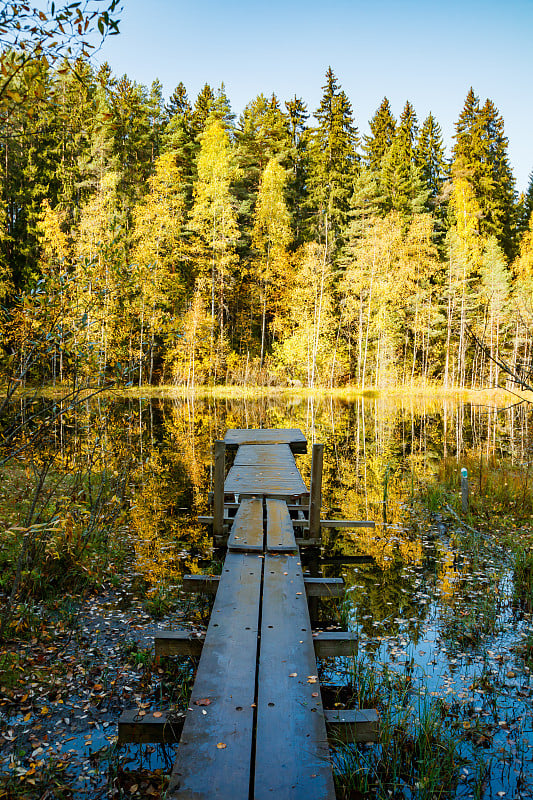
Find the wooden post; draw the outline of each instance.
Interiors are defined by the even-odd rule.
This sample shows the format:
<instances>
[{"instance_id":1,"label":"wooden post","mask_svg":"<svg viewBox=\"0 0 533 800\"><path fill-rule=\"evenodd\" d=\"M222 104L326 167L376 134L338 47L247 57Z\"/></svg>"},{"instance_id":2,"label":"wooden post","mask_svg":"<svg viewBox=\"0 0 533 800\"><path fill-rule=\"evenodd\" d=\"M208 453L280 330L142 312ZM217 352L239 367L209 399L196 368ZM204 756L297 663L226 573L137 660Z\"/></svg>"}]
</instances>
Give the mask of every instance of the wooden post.
<instances>
[{"instance_id":1,"label":"wooden post","mask_svg":"<svg viewBox=\"0 0 533 800\"><path fill-rule=\"evenodd\" d=\"M224 512L224 477L225 455L225 444L223 440L216 440L214 447L214 487L213 510L213 534L214 538L223 536Z\"/></svg>"},{"instance_id":2,"label":"wooden post","mask_svg":"<svg viewBox=\"0 0 533 800\"><path fill-rule=\"evenodd\" d=\"M322 498L322 478L323 458L324 444L313 444L312 449L311 479L310 486L309 530L309 538L321 539L321 529L320 522Z\"/></svg>"},{"instance_id":3,"label":"wooden post","mask_svg":"<svg viewBox=\"0 0 533 800\"><path fill-rule=\"evenodd\" d=\"M468 473L466 468L461 468L461 483L462 505L462 510L464 514L468 513L469 503L469 494Z\"/></svg>"}]
</instances>

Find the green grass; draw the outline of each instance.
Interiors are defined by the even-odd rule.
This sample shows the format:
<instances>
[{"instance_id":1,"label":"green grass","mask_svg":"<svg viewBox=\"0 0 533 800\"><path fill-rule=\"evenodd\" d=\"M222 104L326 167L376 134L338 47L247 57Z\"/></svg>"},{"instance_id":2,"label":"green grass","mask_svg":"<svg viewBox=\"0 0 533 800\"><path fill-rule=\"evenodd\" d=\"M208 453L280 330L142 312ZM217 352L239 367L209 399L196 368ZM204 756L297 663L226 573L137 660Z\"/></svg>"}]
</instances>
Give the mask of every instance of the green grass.
<instances>
[{"instance_id":1,"label":"green grass","mask_svg":"<svg viewBox=\"0 0 533 800\"><path fill-rule=\"evenodd\" d=\"M441 702L414 691L409 673L398 674L385 667L379 671L374 664L358 661L354 665L351 675L352 695L347 704L357 707L376 707L380 713L380 735L377 744L337 746L334 751L335 778L338 798L349 800L370 797L380 800L387 800L391 797L410 796L423 800L448 797L457 787L459 762L456 740Z\"/></svg>"}]
</instances>

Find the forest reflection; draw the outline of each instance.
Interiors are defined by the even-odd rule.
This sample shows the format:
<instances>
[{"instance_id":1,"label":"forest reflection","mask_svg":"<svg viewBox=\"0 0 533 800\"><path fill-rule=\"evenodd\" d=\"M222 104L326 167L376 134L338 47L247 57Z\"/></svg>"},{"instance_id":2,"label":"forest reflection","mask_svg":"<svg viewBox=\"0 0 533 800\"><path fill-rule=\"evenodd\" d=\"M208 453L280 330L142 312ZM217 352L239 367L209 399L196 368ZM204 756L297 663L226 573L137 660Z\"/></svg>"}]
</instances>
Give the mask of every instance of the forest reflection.
<instances>
[{"instance_id":1,"label":"forest reflection","mask_svg":"<svg viewBox=\"0 0 533 800\"><path fill-rule=\"evenodd\" d=\"M479 494L489 509L497 494L484 498L487 480L505 465L505 478L514 475L517 496L529 473L531 410L525 405L502 409L456 402L407 398L395 403L385 397L344 402L328 398L260 398L253 400L190 398L130 401L114 403L113 412L130 423L137 457L132 512L137 568L155 589L164 580L176 581L183 572L201 571L212 554L208 531L197 522L198 515L209 514L208 493L212 488L212 446L231 427L299 427L310 442L324 442L323 517L334 519L366 519L376 521L376 529L324 531L322 559L308 567L325 575L343 575L348 586L349 606L355 609L359 626L369 634L381 625L393 633L401 620L409 620L409 633L415 642L432 597L444 606L456 603L468 555L459 552L458 538L463 534L439 512L442 505L460 511L460 493L450 480L466 464L474 479L470 487L472 503ZM303 478L309 483L310 456L296 456ZM372 556L373 564L353 564L354 556Z\"/></svg>"}]
</instances>

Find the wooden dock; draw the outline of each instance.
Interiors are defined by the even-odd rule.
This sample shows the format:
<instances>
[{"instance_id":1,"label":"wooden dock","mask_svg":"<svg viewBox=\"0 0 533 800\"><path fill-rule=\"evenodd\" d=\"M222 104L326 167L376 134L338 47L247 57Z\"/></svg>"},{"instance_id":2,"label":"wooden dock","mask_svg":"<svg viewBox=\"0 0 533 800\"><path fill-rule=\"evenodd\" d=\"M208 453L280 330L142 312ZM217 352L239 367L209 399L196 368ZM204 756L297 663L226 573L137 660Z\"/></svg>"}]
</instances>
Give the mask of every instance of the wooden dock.
<instances>
[{"instance_id":1,"label":"wooden dock","mask_svg":"<svg viewBox=\"0 0 533 800\"><path fill-rule=\"evenodd\" d=\"M163 632L156 639L156 652L163 654L202 654L182 730L171 719L137 721L127 711L118 726L121 741L180 741L167 796L175 800L206 800L214 798L237 800L264 800L275 797L290 800L334 800L335 794L328 742L328 725L332 725L339 740L372 741L377 733L377 712L327 712L322 705L316 653L344 655L353 652L354 640L347 634L313 636L307 600L308 595L327 594L338 596L339 582L304 578L295 528L310 532L313 503L320 505L320 488L316 477L309 492L295 464L294 452L305 452L306 440L299 430L232 430L227 433L223 447L236 451L233 464L225 478L220 468L220 450L215 488L213 529L228 542L221 577L193 576L189 582L189 590L217 592L207 631L201 640L184 632ZM317 534L306 539L314 543Z\"/></svg>"}]
</instances>

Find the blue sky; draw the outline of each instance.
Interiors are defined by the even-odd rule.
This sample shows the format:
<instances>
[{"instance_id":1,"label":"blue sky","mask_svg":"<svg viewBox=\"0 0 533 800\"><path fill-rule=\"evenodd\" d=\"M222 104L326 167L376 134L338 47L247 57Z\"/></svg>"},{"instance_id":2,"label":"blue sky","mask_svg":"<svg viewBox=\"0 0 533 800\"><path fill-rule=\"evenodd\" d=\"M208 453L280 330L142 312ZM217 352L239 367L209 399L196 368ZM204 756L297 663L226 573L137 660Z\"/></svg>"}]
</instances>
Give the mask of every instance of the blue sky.
<instances>
[{"instance_id":1,"label":"blue sky","mask_svg":"<svg viewBox=\"0 0 533 800\"><path fill-rule=\"evenodd\" d=\"M167 98L181 79L186 86L191 102L206 82L217 88L223 81L234 111L238 116L249 101L261 92L269 96L274 91L282 103L296 94L307 103L311 114L319 104L326 69L330 64L349 97L360 133L368 133L368 122L386 94L397 118L407 98L414 104L420 124L431 110L440 124L449 153L455 124L470 85L483 102L489 96L503 115L511 162L519 190L525 190L533 164L533 0L443 0L439 3L410 0L328 0L271 0L265 3L241 0L124 0L120 36L108 39L96 60L107 60L117 76L126 73L131 79L148 86L158 77Z\"/></svg>"}]
</instances>

